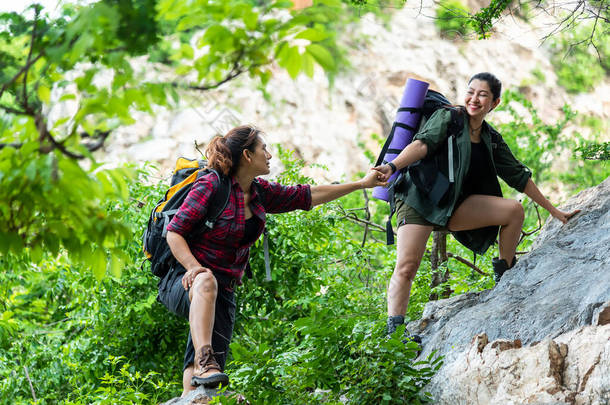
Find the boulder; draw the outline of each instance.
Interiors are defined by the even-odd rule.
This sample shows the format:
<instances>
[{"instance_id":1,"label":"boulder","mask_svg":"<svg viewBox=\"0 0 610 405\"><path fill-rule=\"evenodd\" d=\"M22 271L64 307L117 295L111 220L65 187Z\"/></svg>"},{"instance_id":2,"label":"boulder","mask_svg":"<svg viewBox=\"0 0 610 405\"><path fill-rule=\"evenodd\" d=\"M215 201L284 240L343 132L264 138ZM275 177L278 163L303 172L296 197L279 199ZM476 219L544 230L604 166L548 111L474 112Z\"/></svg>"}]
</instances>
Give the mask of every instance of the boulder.
<instances>
[{"instance_id":1,"label":"boulder","mask_svg":"<svg viewBox=\"0 0 610 405\"><path fill-rule=\"evenodd\" d=\"M177 397L159 405L186 405L207 404L214 398L220 396L236 397L238 403L246 405L250 403L242 396L228 391L223 391L213 388L207 388L200 386L183 397Z\"/></svg>"},{"instance_id":2,"label":"boulder","mask_svg":"<svg viewBox=\"0 0 610 405\"><path fill-rule=\"evenodd\" d=\"M545 224L530 253L521 258L515 267L506 273L495 289L461 295L427 304L421 320L408 324L409 330L423 336L422 358L433 353L444 356L444 364L428 386L437 404L518 404L527 403L550 404L610 404L610 224L610 177L598 186L581 192L561 208L565 210L579 209L583 210L564 225L551 217Z\"/></svg>"}]
</instances>

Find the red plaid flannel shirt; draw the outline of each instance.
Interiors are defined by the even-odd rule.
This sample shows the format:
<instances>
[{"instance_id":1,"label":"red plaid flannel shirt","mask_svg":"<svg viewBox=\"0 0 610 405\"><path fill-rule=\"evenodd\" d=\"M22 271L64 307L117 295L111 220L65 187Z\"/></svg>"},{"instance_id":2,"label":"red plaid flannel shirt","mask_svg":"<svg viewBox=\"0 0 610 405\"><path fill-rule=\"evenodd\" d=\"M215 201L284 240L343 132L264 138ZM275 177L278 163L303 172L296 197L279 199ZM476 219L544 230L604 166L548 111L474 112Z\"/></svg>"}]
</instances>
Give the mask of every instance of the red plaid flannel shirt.
<instances>
[{"instance_id":1,"label":"red plaid flannel shirt","mask_svg":"<svg viewBox=\"0 0 610 405\"><path fill-rule=\"evenodd\" d=\"M192 253L202 266L218 271L240 280L245 270L249 257L249 249L253 242L246 244L242 241L245 229L245 211L243 190L233 177L231 191L227 206L223 212L218 218L212 230L204 233L196 240L189 240L188 235L195 231L195 226L202 226L202 218L206 215L208 202L213 191L219 185L215 174L210 173L197 180L178 211L168 226L168 231L176 232L187 240ZM252 196L250 207L253 213L258 219L257 239L263 231L265 223L266 213L279 213L291 211L298 209L307 210L311 209L311 193L309 185L286 186L257 178L264 192L262 196L257 194L256 188L252 187Z\"/></svg>"}]
</instances>

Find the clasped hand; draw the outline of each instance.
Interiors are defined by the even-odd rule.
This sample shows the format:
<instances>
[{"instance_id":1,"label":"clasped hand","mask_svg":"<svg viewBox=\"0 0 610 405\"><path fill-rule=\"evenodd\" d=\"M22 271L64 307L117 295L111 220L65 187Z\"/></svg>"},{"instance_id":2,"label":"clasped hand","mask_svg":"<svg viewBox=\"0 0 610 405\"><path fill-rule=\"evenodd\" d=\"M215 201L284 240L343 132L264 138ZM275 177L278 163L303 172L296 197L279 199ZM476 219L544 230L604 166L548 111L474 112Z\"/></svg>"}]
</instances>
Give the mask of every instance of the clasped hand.
<instances>
[{"instance_id":1,"label":"clasped hand","mask_svg":"<svg viewBox=\"0 0 610 405\"><path fill-rule=\"evenodd\" d=\"M194 282L196 276L200 273L211 271L210 269L201 266L199 267L195 267L191 269L190 269L183 275L182 280L182 284L185 290L189 290L192 286Z\"/></svg>"},{"instance_id":2,"label":"clasped hand","mask_svg":"<svg viewBox=\"0 0 610 405\"><path fill-rule=\"evenodd\" d=\"M374 169L370 169L364 178L362 178L361 183L364 188L369 188L379 186L387 186L387 181L382 174L378 171Z\"/></svg>"},{"instance_id":3,"label":"clasped hand","mask_svg":"<svg viewBox=\"0 0 610 405\"><path fill-rule=\"evenodd\" d=\"M380 181L387 182L391 176L393 174L392 169L389 165L385 164L379 166L377 166L371 169L371 170L375 171L379 174L378 178Z\"/></svg>"}]
</instances>

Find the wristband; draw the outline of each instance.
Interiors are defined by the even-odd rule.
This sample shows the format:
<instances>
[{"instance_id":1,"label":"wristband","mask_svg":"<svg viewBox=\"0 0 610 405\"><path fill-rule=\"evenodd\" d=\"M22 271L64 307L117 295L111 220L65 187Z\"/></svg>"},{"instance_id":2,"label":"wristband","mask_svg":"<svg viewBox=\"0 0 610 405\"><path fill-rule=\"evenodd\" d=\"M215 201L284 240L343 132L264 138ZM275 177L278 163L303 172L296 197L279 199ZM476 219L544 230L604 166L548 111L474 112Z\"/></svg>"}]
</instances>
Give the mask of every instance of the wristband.
<instances>
[{"instance_id":1,"label":"wristband","mask_svg":"<svg viewBox=\"0 0 610 405\"><path fill-rule=\"evenodd\" d=\"M390 167L392 171L392 175L393 174L397 171L397 167L392 162L388 162L387 165L390 166Z\"/></svg>"}]
</instances>

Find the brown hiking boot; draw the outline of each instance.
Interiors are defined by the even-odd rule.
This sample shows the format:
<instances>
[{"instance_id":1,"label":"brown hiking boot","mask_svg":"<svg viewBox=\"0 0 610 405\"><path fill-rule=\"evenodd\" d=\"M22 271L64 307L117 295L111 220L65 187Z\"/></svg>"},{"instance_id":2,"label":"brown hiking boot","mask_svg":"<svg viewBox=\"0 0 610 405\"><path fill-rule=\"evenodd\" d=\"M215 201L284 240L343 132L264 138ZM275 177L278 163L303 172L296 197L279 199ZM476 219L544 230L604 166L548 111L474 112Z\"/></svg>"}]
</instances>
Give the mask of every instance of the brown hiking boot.
<instances>
[{"instance_id":1,"label":"brown hiking boot","mask_svg":"<svg viewBox=\"0 0 610 405\"><path fill-rule=\"evenodd\" d=\"M191 381L191 385L196 386L202 385L207 388L214 388L221 384L226 387L229 382L229 378L222 370L214 356L214 352L211 345L204 345L196 352L194 364L194 372Z\"/></svg>"}]
</instances>

